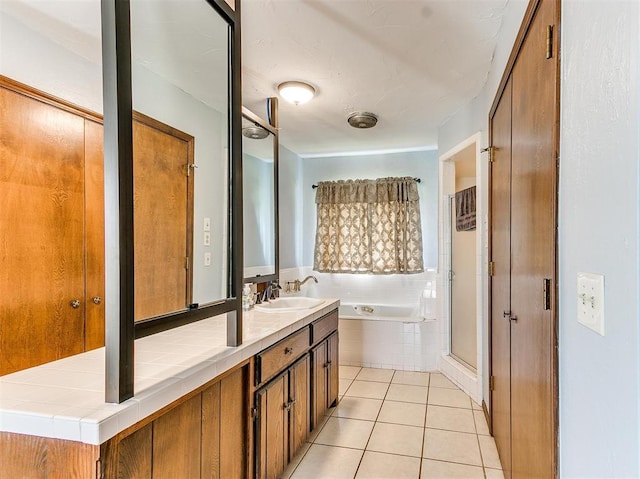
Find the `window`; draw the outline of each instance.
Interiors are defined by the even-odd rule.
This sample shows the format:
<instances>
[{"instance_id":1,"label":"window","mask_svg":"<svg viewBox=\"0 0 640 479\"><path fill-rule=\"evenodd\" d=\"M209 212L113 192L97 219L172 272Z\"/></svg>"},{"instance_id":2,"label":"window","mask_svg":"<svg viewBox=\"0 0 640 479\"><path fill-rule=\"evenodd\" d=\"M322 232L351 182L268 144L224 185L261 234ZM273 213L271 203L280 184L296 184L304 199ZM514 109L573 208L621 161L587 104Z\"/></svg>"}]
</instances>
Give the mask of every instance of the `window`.
<instances>
[{"instance_id":1,"label":"window","mask_svg":"<svg viewBox=\"0 0 640 479\"><path fill-rule=\"evenodd\" d=\"M398 273L418 273L423 271L423 254L421 224L417 180L409 177L397 178L384 178L373 180L355 180L319 182L316 193L317 215L317 225L313 269L319 272L387 274Z\"/></svg>"}]
</instances>

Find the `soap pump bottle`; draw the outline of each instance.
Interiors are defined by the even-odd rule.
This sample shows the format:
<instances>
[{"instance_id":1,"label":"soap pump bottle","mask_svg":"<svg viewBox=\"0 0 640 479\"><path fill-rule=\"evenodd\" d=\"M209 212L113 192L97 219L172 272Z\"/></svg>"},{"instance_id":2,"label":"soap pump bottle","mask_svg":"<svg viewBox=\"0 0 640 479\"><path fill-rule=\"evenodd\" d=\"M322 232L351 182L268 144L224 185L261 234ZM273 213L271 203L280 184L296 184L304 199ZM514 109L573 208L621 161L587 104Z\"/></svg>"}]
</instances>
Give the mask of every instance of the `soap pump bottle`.
<instances>
[{"instance_id":1,"label":"soap pump bottle","mask_svg":"<svg viewBox=\"0 0 640 479\"><path fill-rule=\"evenodd\" d=\"M247 311L251 309L252 303L251 305L252 293L252 287L251 289L252 284L250 283L245 283L242 292L242 307L243 311Z\"/></svg>"}]
</instances>

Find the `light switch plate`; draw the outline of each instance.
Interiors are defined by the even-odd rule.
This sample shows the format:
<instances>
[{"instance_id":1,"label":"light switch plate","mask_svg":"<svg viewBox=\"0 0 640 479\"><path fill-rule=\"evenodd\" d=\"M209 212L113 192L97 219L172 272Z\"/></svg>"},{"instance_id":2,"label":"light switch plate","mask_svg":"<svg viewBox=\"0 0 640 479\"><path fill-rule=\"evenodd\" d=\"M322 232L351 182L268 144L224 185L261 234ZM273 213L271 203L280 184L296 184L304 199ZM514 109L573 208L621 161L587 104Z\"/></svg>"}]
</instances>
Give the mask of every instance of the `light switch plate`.
<instances>
[{"instance_id":1,"label":"light switch plate","mask_svg":"<svg viewBox=\"0 0 640 479\"><path fill-rule=\"evenodd\" d=\"M204 257L204 266L211 266L211 253L209 252L205 252Z\"/></svg>"},{"instance_id":2,"label":"light switch plate","mask_svg":"<svg viewBox=\"0 0 640 479\"><path fill-rule=\"evenodd\" d=\"M578 322L604 336L604 276L599 274L587 273L578 272L577 277L577 315Z\"/></svg>"},{"instance_id":3,"label":"light switch plate","mask_svg":"<svg viewBox=\"0 0 640 479\"><path fill-rule=\"evenodd\" d=\"M204 232L203 243L204 246L210 246L211 242L211 233L209 232Z\"/></svg>"},{"instance_id":4,"label":"light switch plate","mask_svg":"<svg viewBox=\"0 0 640 479\"><path fill-rule=\"evenodd\" d=\"M209 217L205 217L203 220L203 231L207 232L211 231L211 221Z\"/></svg>"}]
</instances>

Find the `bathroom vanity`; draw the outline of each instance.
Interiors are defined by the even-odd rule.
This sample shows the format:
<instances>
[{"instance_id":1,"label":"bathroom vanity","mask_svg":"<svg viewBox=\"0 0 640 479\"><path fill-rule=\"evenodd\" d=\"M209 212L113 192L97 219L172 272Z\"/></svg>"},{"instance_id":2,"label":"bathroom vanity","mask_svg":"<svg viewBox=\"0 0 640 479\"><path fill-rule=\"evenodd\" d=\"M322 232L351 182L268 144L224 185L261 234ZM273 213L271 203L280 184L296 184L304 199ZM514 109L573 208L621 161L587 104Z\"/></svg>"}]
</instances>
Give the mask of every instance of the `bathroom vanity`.
<instances>
[{"instance_id":1,"label":"bathroom vanity","mask_svg":"<svg viewBox=\"0 0 640 479\"><path fill-rule=\"evenodd\" d=\"M226 347L225 318L215 317L136 340L136 395L121 404L104 404L104 348L1 377L0 386L0 478L135 478L218 477L225 478L277 478L338 397L338 300L327 299L314 308L283 312L249 311L244 318L244 343L238 348Z\"/></svg>"}]
</instances>

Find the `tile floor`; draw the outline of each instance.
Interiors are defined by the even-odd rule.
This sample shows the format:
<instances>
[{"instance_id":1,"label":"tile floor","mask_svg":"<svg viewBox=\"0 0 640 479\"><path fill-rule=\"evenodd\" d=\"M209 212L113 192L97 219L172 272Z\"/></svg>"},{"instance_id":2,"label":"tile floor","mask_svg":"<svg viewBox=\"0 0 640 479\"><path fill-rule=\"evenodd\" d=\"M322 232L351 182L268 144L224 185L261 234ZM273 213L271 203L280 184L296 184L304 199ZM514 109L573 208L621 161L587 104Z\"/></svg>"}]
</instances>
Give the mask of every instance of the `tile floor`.
<instances>
[{"instance_id":1,"label":"tile floor","mask_svg":"<svg viewBox=\"0 0 640 479\"><path fill-rule=\"evenodd\" d=\"M389 479L473 478L499 479L503 477L494 440L489 434L487 425L481 408L444 376L438 373L424 373L340 366L340 401L323 423L313 434L282 476L287 479L362 479L366 478Z\"/></svg>"}]
</instances>

